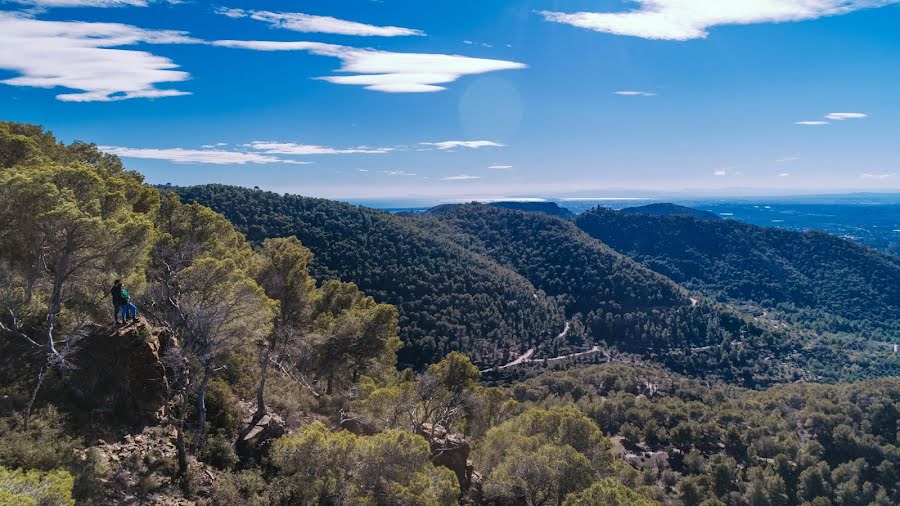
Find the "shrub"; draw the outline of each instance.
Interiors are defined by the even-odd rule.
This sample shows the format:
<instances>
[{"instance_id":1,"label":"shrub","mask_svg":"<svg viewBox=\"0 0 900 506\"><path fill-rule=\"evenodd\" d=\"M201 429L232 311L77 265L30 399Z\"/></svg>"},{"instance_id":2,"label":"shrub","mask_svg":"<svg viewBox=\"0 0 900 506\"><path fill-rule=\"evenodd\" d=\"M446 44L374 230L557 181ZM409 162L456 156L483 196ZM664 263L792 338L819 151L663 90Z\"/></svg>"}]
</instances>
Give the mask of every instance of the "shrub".
<instances>
[{"instance_id":1,"label":"shrub","mask_svg":"<svg viewBox=\"0 0 900 506\"><path fill-rule=\"evenodd\" d=\"M46 471L61 468L69 468L73 464L75 451L80 445L80 441L66 434L62 418L52 406L34 414L29 427L25 431L22 417L17 414L0 419L0 465L13 469L34 469Z\"/></svg>"},{"instance_id":2,"label":"shrub","mask_svg":"<svg viewBox=\"0 0 900 506\"><path fill-rule=\"evenodd\" d=\"M35 470L23 471L12 471L0 466L0 506L74 506L75 502L71 495L75 479L66 470L56 470L45 472Z\"/></svg>"}]
</instances>

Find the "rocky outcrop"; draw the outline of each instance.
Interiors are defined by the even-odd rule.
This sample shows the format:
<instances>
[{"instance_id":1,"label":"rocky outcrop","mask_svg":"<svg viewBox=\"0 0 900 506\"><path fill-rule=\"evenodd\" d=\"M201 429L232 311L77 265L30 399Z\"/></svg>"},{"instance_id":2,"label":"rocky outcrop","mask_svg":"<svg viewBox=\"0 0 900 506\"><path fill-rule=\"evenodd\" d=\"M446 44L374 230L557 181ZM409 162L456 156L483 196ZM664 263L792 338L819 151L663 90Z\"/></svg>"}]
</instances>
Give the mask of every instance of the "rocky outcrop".
<instances>
[{"instance_id":1,"label":"rocky outcrop","mask_svg":"<svg viewBox=\"0 0 900 506\"><path fill-rule=\"evenodd\" d=\"M153 423L160 420L167 399L169 384L167 372L162 359L167 349L173 345L173 339L167 332L151 326L145 320L141 320L121 326L109 327L94 326L89 328L85 338L81 339L72 360L77 368L70 379L71 388L81 408L90 410L97 415L107 415L128 423Z\"/></svg>"},{"instance_id":2,"label":"rocky outcrop","mask_svg":"<svg viewBox=\"0 0 900 506\"><path fill-rule=\"evenodd\" d=\"M240 460L241 466L246 468L253 467L262 462L275 440L282 436L286 433L285 422L278 416L274 414L267 414L261 417L254 417L245 420L245 428L240 434L235 446L236 452Z\"/></svg>"},{"instance_id":3,"label":"rocky outcrop","mask_svg":"<svg viewBox=\"0 0 900 506\"><path fill-rule=\"evenodd\" d=\"M423 424L419 434L429 440L432 455L431 459L434 464L448 468L456 474L465 502L471 504L481 504L481 476L475 471L472 462L469 458L471 451L471 446L462 436L448 433L444 427L427 424Z\"/></svg>"},{"instance_id":4,"label":"rocky outcrop","mask_svg":"<svg viewBox=\"0 0 900 506\"><path fill-rule=\"evenodd\" d=\"M146 427L140 433L127 434L113 442L98 440L92 448L78 452L77 458L87 461L89 452L96 451L107 471L99 480L101 503L128 506L150 505L155 506L189 506L206 503L196 498L208 497L220 473L212 467L196 460L193 456L188 456L196 497L186 497L176 475L177 464L174 428Z\"/></svg>"}]
</instances>

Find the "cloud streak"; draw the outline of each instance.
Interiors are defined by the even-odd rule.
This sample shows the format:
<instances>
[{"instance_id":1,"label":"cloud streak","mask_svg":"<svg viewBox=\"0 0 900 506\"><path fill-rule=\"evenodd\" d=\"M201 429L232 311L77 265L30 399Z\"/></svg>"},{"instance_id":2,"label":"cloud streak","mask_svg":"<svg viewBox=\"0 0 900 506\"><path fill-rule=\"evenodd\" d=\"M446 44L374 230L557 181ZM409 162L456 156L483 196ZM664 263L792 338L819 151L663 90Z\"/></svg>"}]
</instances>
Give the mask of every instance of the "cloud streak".
<instances>
[{"instance_id":1,"label":"cloud streak","mask_svg":"<svg viewBox=\"0 0 900 506\"><path fill-rule=\"evenodd\" d=\"M166 30L148 30L125 24L109 23L43 21L8 12L0 12L0 68L20 75L0 81L8 85L51 89L66 88L78 92L58 94L57 99L70 102L113 101L137 98L155 98L188 95L184 90L158 88L158 84L186 81L190 76L169 59L143 51L118 49L123 46L142 44L191 44L203 42L188 36L185 32Z\"/></svg>"},{"instance_id":2,"label":"cloud streak","mask_svg":"<svg viewBox=\"0 0 900 506\"><path fill-rule=\"evenodd\" d=\"M253 141L245 146L267 154L290 155L324 155L347 154L383 154L395 151L395 148L385 147L380 147L374 148L363 146L352 148L336 148L323 146L269 141Z\"/></svg>"},{"instance_id":3,"label":"cloud streak","mask_svg":"<svg viewBox=\"0 0 900 506\"><path fill-rule=\"evenodd\" d=\"M525 64L509 61L467 57L459 55L420 53L402 53L352 47L314 42L295 41L291 42L247 40L219 40L211 43L216 46L261 51L306 51L317 55L338 58L343 63L338 72L350 74L316 78L335 84L361 86L368 90L390 93L422 93L443 91L447 88L442 85L454 82L464 76L507 70L528 68Z\"/></svg>"},{"instance_id":4,"label":"cloud streak","mask_svg":"<svg viewBox=\"0 0 900 506\"><path fill-rule=\"evenodd\" d=\"M340 19L328 16L320 16L294 12L278 12L220 8L216 12L231 18L248 18L267 23L274 27L299 32L337 34L341 35L394 37L401 36L422 36L427 35L421 30L390 26L378 26Z\"/></svg>"},{"instance_id":5,"label":"cloud streak","mask_svg":"<svg viewBox=\"0 0 900 506\"><path fill-rule=\"evenodd\" d=\"M140 7L146 7L150 2L147 0L7 0L12 3L16 3L22 5L27 5L44 8L67 7L99 7L103 8L110 7L125 7L129 6Z\"/></svg>"},{"instance_id":6,"label":"cloud streak","mask_svg":"<svg viewBox=\"0 0 900 506\"><path fill-rule=\"evenodd\" d=\"M831 120L841 121L851 119L862 119L867 117L867 114L853 112L855 113L830 113L824 117Z\"/></svg>"},{"instance_id":7,"label":"cloud streak","mask_svg":"<svg viewBox=\"0 0 900 506\"><path fill-rule=\"evenodd\" d=\"M475 176L464 174L461 175L449 176L439 179L442 181L465 181L481 179L481 176Z\"/></svg>"},{"instance_id":8,"label":"cloud streak","mask_svg":"<svg viewBox=\"0 0 900 506\"><path fill-rule=\"evenodd\" d=\"M827 125L830 123L826 121L799 121L794 123L797 125L808 126L820 126Z\"/></svg>"},{"instance_id":9,"label":"cloud streak","mask_svg":"<svg viewBox=\"0 0 900 506\"><path fill-rule=\"evenodd\" d=\"M651 92L639 91L623 90L625 91L617 91L612 94L623 96L640 96L649 97L656 96L656 93Z\"/></svg>"},{"instance_id":10,"label":"cloud streak","mask_svg":"<svg viewBox=\"0 0 900 506\"><path fill-rule=\"evenodd\" d=\"M505 147L505 145L497 142L484 140L478 140L476 141L453 141L431 142L422 142L421 145L434 147L439 150L448 150L458 148L479 149L485 147Z\"/></svg>"},{"instance_id":11,"label":"cloud streak","mask_svg":"<svg viewBox=\"0 0 900 506\"><path fill-rule=\"evenodd\" d=\"M686 40L707 38L710 28L723 25L742 25L762 23L775 23L810 20L828 16L840 15L863 9L880 7L900 2L900 0L635 0L640 5L638 9L622 12L581 12L569 13L550 11L539 12L547 21L565 24L585 29L612 34L662 40Z\"/></svg>"},{"instance_id":12,"label":"cloud streak","mask_svg":"<svg viewBox=\"0 0 900 506\"><path fill-rule=\"evenodd\" d=\"M310 162L301 162L258 153L209 149L196 150L179 148L162 149L148 148L136 148L112 146L99 146L102 151L125 158L161 160L182 164L244 165L249 164L306 164Z\"/></svg>"}]
</instances>

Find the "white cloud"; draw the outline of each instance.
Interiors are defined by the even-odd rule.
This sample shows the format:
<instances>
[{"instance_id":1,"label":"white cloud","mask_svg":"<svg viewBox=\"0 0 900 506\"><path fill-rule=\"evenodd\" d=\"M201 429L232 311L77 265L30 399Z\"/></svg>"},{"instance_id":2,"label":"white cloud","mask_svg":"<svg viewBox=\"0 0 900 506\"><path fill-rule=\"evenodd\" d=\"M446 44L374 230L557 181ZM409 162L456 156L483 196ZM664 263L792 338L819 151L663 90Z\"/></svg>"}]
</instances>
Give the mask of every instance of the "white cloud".
<instances>
[{"instance_id":1,"label":"white cloud","mask_svg":"<svg viewBox=\"0 0 900 506\"><path fill-rule=\"evenodd\" d=\"M656 96L656 93L640 91L632 91L627 90L623 91L618 91L614 92L615 95L626 96L644 96L648 97L652 96Z\"/></svg>"},{"instance_id":2,"label":"white cloud","mask_svg":"<svg viewBox=\"0 0 900 506\"><path fill-rule=\"evenodd\" d=\"M505 145L497 142L482 140L476 141L454 141L432 142L422 142L421 145L430 146L442 150L448 150L461 147L463 148L478 149L484 147L505 147Z\"/></svg>"},{"instance_id":3,"label":"white cloud","mask_svg":"<svg viewBox=\"0 0 900 506\"><path fill-rule=\"evenodd\" d=\"M38 7L50 8L57 7L119 7L128 6L145 7L149 4L147 0L7 0L13 3Z\"/></svg>"},{"instance_id":4,"label":"white cloud","mask_svg":"<svg viewBox=\"0 0 900 506\"><path fill-rule=\"evenodd\" d=\"M794 123L798 125L809 126L817 126L828 125L829 123L830 122L822 121L799 121Z\"/></svg>"},{"instance_id":5,"label":"white cloud","mask_svg":"<svg viewBox=\"0 0 900 506\"><path fill-rule=\"evenodd\" d=\"M511 165L493 165L488 167L489 169L498 170L508 170L513 168L513 166Z\"/></svg>"},{"instance_id":6,"label":"white cloud","mask_svg":"<svg viewBox=\"0 0 900 506\"><path fill-rule=\"evenodd\" d=\"M790 173L783 172L778 174L778 177L789 177L790 175Z\"/></svg>"},{"instance_id":7,"label":"white cloud","mask_svg":"<svg viewBox=\"0 0 900 506\"><path fill-rule=\"evenodd\" d=\"M727 171L723 169L718 170L714 171L713 175L716 176L725 176L727 175Z\"/></svg>"},{"instance_id":8,"label":"white cloud","mask_svg":"<svg viewBox=\"0 0 900 506\"><path fill-rule=\"evenodd\" d=\"M328 16L320 16L294 12L278 12L220 8L215 12L233 18L239 18L248 17L252 19L265 22L275 27L299 32L312 33L322 33L357 36L380 36L385 37L408 36L425 36L424 32L420 30L391 26L377 26L340 19Z\"/></svg>"},{"instance_id":9,"label":"white cloud","mask_svg":"<svg viewBox=\"0 0 900 506\"><path fill-rule=\"evenodd\" d=\"M186 95L190 93L181 90L156 88L159 83L181 82L190 78L188 73L177 70L178 66L169 59L143 51L114 48L139 44L181 44L202 42L188 36L185 32L165 30L148 30L129 25L114 23L43 21L7 12L0 12L0 68L20 75L0 81L6 85L45 88L67 88L78 92L56 95L59 100L76 102L121 100L135 98L154 98Z\"/></svg>"},{"instance_id":10,"label":"white cloud","mask_svg":"<svg viewBox=\"0 0 900 506\"><path fill-rule=\"evenodd\" d=\"M790 157L786 157L778 159L775 160L776 163L785 163L792 162L800 159L798 158L800 157L792 156Z\"/></svg>"},{"instance_id":11,"label":"white cloud","mask_svg":"<svg viewBox=\"0 0 900 506\"><path fill-rule=\"evenodd\" d=\"M840 121L850 119L860 119L868 117L863 113L831 113L825 116L827 119Z\"/></svg>"},{"instance_id":12,"label":"white cloud","mask_svg":"<svg viewBox=\"0 0 900 506\"><path fill-rule=\"evenodd\" d=\"M314 42L243 41L235 40L219 40L212 43L217 46L264 51L307 51L317 55L334 57L342 60L342 67L337 71L350 74L317 78L336 84L364 86L368 90L392 93L413 93L434 92L446 90L443 84L454 82L464 76L504 70L523 69L526 65L516 62L468 57L457 55L418 53L401 53L351 47Z\"/></svg>"},{"instance_id":13,"label":"white cloud","mask_svg":"<svg viewBox=\"0 0 900 506\"><path fill-rule=\"evenodd\" d=\"M600 32L653 39L670 40L687 40L707 37L710 27L722 25L737 25L799 21L815 19L826 16L840 15L862 9L880 7L896 3L900 0L635 0L640 5L638 9L622 12L585 12L567 13L547 11L539 12L546 20Z\"/></svg>"},{"instance_id":14,"label":"white cloud","mask_svg":"<svg viewBox=\"0 0 900 506\"><path fill-rule=\"evenodd\" d=\"M399 176L416 176L416 174L414 173L410 173L406 171L402 170L389 170L385 171L381 171L381 173L390 176L394 177Z\"/></svg>"},{"instance_id":15,"label":"white cloud","mask_svg":"<svg viewBox=\"0 0 900 506\"><path fill-rule=\"evenodd\" d=\"M270 164L276 163L291 164L306 164L310 162L300 162L257 153L252 153L236 151L212 150L208 149L196 150L177 148L164 149L119 147L115 146L99 146L102 151L125 158L162 160L184 164L210 164L219 165Z\"/></svg>"},{"instance_id":16,"label":"white cloud","mask_svg":"<svg viewBox=\"0 0 900 506\"><path fill-rule=\"evenodd\" d=\"M441 181L461 181L474 180L481 179L480 176L475 176L463 174L462 175L458 175L445 177L441 178Z\"/></svg>"},{"instance_id":17,"label":"white cloud","mask_svg":"<svg viewBox=\"0 0 900 506\"><path fill-rule=\"evenodd\" d=\"M860 175L860 178L865 179L878 180L882 180L892 178L896 176L896 173L864 173Z\"/></svg>"},{"instance_id":18,"label":"white cloud","mask_svg":"<svg viewBox=\"0 0 900 506\"><path fill-rule=\"evenodd\" d=\"M373 148L365 146L344 149L314 145L309 145L268 141L253 141L245 146L269 154L292 155L319 155L342 154L382 154L394 151L394 148L383 147Z\"/></svg>"}]
</instances>

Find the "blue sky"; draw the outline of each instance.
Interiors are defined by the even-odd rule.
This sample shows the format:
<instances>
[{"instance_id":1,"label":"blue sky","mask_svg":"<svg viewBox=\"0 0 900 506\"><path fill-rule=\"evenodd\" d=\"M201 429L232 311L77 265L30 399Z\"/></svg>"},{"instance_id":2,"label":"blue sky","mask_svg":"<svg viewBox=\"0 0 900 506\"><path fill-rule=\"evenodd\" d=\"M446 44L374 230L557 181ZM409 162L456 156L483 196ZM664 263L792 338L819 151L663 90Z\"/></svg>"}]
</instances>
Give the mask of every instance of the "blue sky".
<instances>
[{"instance_id":1,"label":"blue sky","mask_svg":"<svg viewBox=\"0 0 900 506\"><path fill-rule=\"evenodd\" d=\"M152 183L192 184L218 182L331 198L482 198L506 196L605 196L680 192L710 196L900 190L900 0L643 0L635 2L592 0L451 1L347 0L180 2L160 0L0 0L0 119L41 123L66 141L87 140L118 154Z\"/></svg>"}]
</instances>

